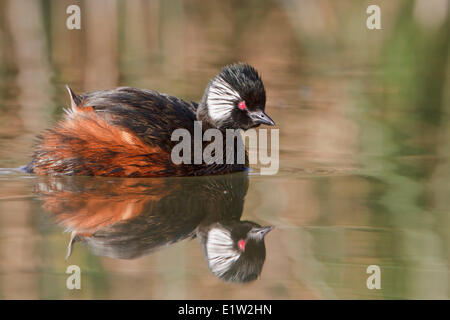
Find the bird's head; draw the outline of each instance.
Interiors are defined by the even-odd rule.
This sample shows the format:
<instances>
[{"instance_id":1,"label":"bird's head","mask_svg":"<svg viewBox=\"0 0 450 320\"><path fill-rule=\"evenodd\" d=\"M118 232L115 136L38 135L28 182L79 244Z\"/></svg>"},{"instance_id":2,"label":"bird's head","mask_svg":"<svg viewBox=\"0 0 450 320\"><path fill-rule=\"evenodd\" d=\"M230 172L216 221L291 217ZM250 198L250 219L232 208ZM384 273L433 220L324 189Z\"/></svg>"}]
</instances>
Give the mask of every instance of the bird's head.
<instances>
[{"instance_id":1,"label":"bird's head","mask_svg":"<svg viewBox=\"0 0 450 320\"><path fill-rule=\"evenodd\" d=\"M215 275L223 280L233 282L247 282L255 280L260 274L265 260L266 252L264 240L265 235L274 228L272 226L264 227L249 221L242 221L230 224L215 223L207 232L203 244L209 268Z\"/></svg>"},{"instance_id":2,"label":"bird's head","mask_svg":"<svg viewBox=\"0 0 450 320\"><path fill-rule=\"evenodd\" d=\"M220 129L241 129L246 130L263 124L271 126L275 124L271 118L265 113L265 109L266 97L264 85L257 71L251 65L240 63L224 67L220 73L212 79L206 89L198 110L197 116L199 120L206 121L213 127Z\"/></svg>"}]
</instances>

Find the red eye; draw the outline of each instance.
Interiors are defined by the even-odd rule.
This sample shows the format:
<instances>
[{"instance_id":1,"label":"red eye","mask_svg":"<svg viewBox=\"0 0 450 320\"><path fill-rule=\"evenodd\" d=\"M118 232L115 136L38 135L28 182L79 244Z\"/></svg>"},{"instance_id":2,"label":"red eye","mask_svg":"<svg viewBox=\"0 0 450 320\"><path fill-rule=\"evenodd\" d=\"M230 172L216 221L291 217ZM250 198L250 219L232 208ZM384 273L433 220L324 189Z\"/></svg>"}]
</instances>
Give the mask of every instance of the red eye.
<instances>
[{"instance_id":1,"label":"red eye","mask_svg":"<svg viewBox=\"0 0 450 320\"><path fill-rule=\"evenodd\" d=\"M239 250L243 251L245 250L246 242L243 240L239 240L238 242L238 246Z\"/></svg>"},{"instance_id":2,"label":"red eye","mask_svg":"<svg viewBox=\"0 0 450 320\"><path fill-rule=\"evenodd\" d=\"M238 105L239 109L244 110L247 108L245 101L240 101Z\"/></svg>"}]
</instances>

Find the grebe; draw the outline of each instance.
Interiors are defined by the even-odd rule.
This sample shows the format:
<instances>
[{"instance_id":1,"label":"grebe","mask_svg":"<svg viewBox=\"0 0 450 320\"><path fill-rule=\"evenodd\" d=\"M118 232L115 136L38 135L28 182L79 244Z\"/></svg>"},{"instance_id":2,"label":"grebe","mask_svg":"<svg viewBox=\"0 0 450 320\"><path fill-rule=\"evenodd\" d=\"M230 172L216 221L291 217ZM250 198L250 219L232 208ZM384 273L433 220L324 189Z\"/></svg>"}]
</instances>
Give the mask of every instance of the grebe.
<instances>
[{"instance_id":1,"label":"grebe","mask_svg":"<svg viewBox=\"0 0 450 320\"><path fill-rule=\"evenodd\" d=\"M171 140L172 131L182 128L194 133L194 121L202 122L202 131L212 127L224 133L228 129L239 129L246 130L263 124L274 125L273 121L264 113L266 98L264 85L257 71L251 65L240 63L224 67L220 73L209 82L200 103L190 102L151 90L123 87L77 95L68 87L72 107L66 110L65 116L55 127L44 132L39 138L32 160L25 168L26 172L41 175L55 174L97 176L135 177L190 176L220 174L246 170L247 163L217 163L209 164L204 161L200 164L175 164L171 158L171 150L177 143Z\"/></svg>"}]
</instances>

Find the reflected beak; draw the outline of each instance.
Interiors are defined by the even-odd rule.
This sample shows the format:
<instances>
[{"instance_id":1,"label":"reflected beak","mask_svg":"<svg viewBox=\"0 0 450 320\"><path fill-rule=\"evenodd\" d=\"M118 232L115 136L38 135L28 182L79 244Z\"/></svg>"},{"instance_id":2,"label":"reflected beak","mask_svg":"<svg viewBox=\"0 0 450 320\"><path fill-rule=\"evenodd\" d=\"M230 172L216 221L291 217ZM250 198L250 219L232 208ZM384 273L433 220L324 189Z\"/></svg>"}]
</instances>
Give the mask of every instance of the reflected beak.
<instances>
[{"instance_id":1,"label":"reflected beak","mask_svg":"<svg viewBox=\"0 0 450 320\"><path fill-rule=\"evenodd\" d=\"M260 110L259 111L255 111L250 113L250 117L256 125L257 124L263 124L271 126L274 126L275 124L274 122L264 111Z\"/></svg>"},{"instance_id":2,"label":"reflected beak","mask_svg":"<svg viewBox=\"0 0 450 320\"><path fill-rule=\"evenodd\" d=\"M266 227L255 227L251 229L250 233L252 237L258 239L262 240L268 232L269 232L274 229L274 226L268 226Z\"/></svg>"}]
</instances>

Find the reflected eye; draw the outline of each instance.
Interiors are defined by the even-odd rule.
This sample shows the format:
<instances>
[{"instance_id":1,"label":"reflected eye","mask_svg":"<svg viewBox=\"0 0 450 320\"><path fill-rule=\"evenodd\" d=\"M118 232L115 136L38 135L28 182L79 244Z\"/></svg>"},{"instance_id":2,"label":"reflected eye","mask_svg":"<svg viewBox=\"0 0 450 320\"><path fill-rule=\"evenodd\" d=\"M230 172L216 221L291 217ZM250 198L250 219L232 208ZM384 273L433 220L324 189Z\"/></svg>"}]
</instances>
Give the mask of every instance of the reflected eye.
<instances>
[{"instance_id":1,"label":"reflected eye","mask_svg":"<svg viewBox=\"0 0 450 320\"><path fill-rule=\"evenodd\" d=\"M247 107L245 101L240 101L238 105L239 109L243 110L247 109Z\"/></svg>"},{"instance_id":2,"label":"reflected eye","mask_svg":"<svg viewBox=\"0 0 450 320\"><path fill-rule=\"evenodd\" d=\"M238 243L238 247L240 251L244 251L245 250L246 242L243 240L239 240Z\"/></svg>"}]
</instances>

